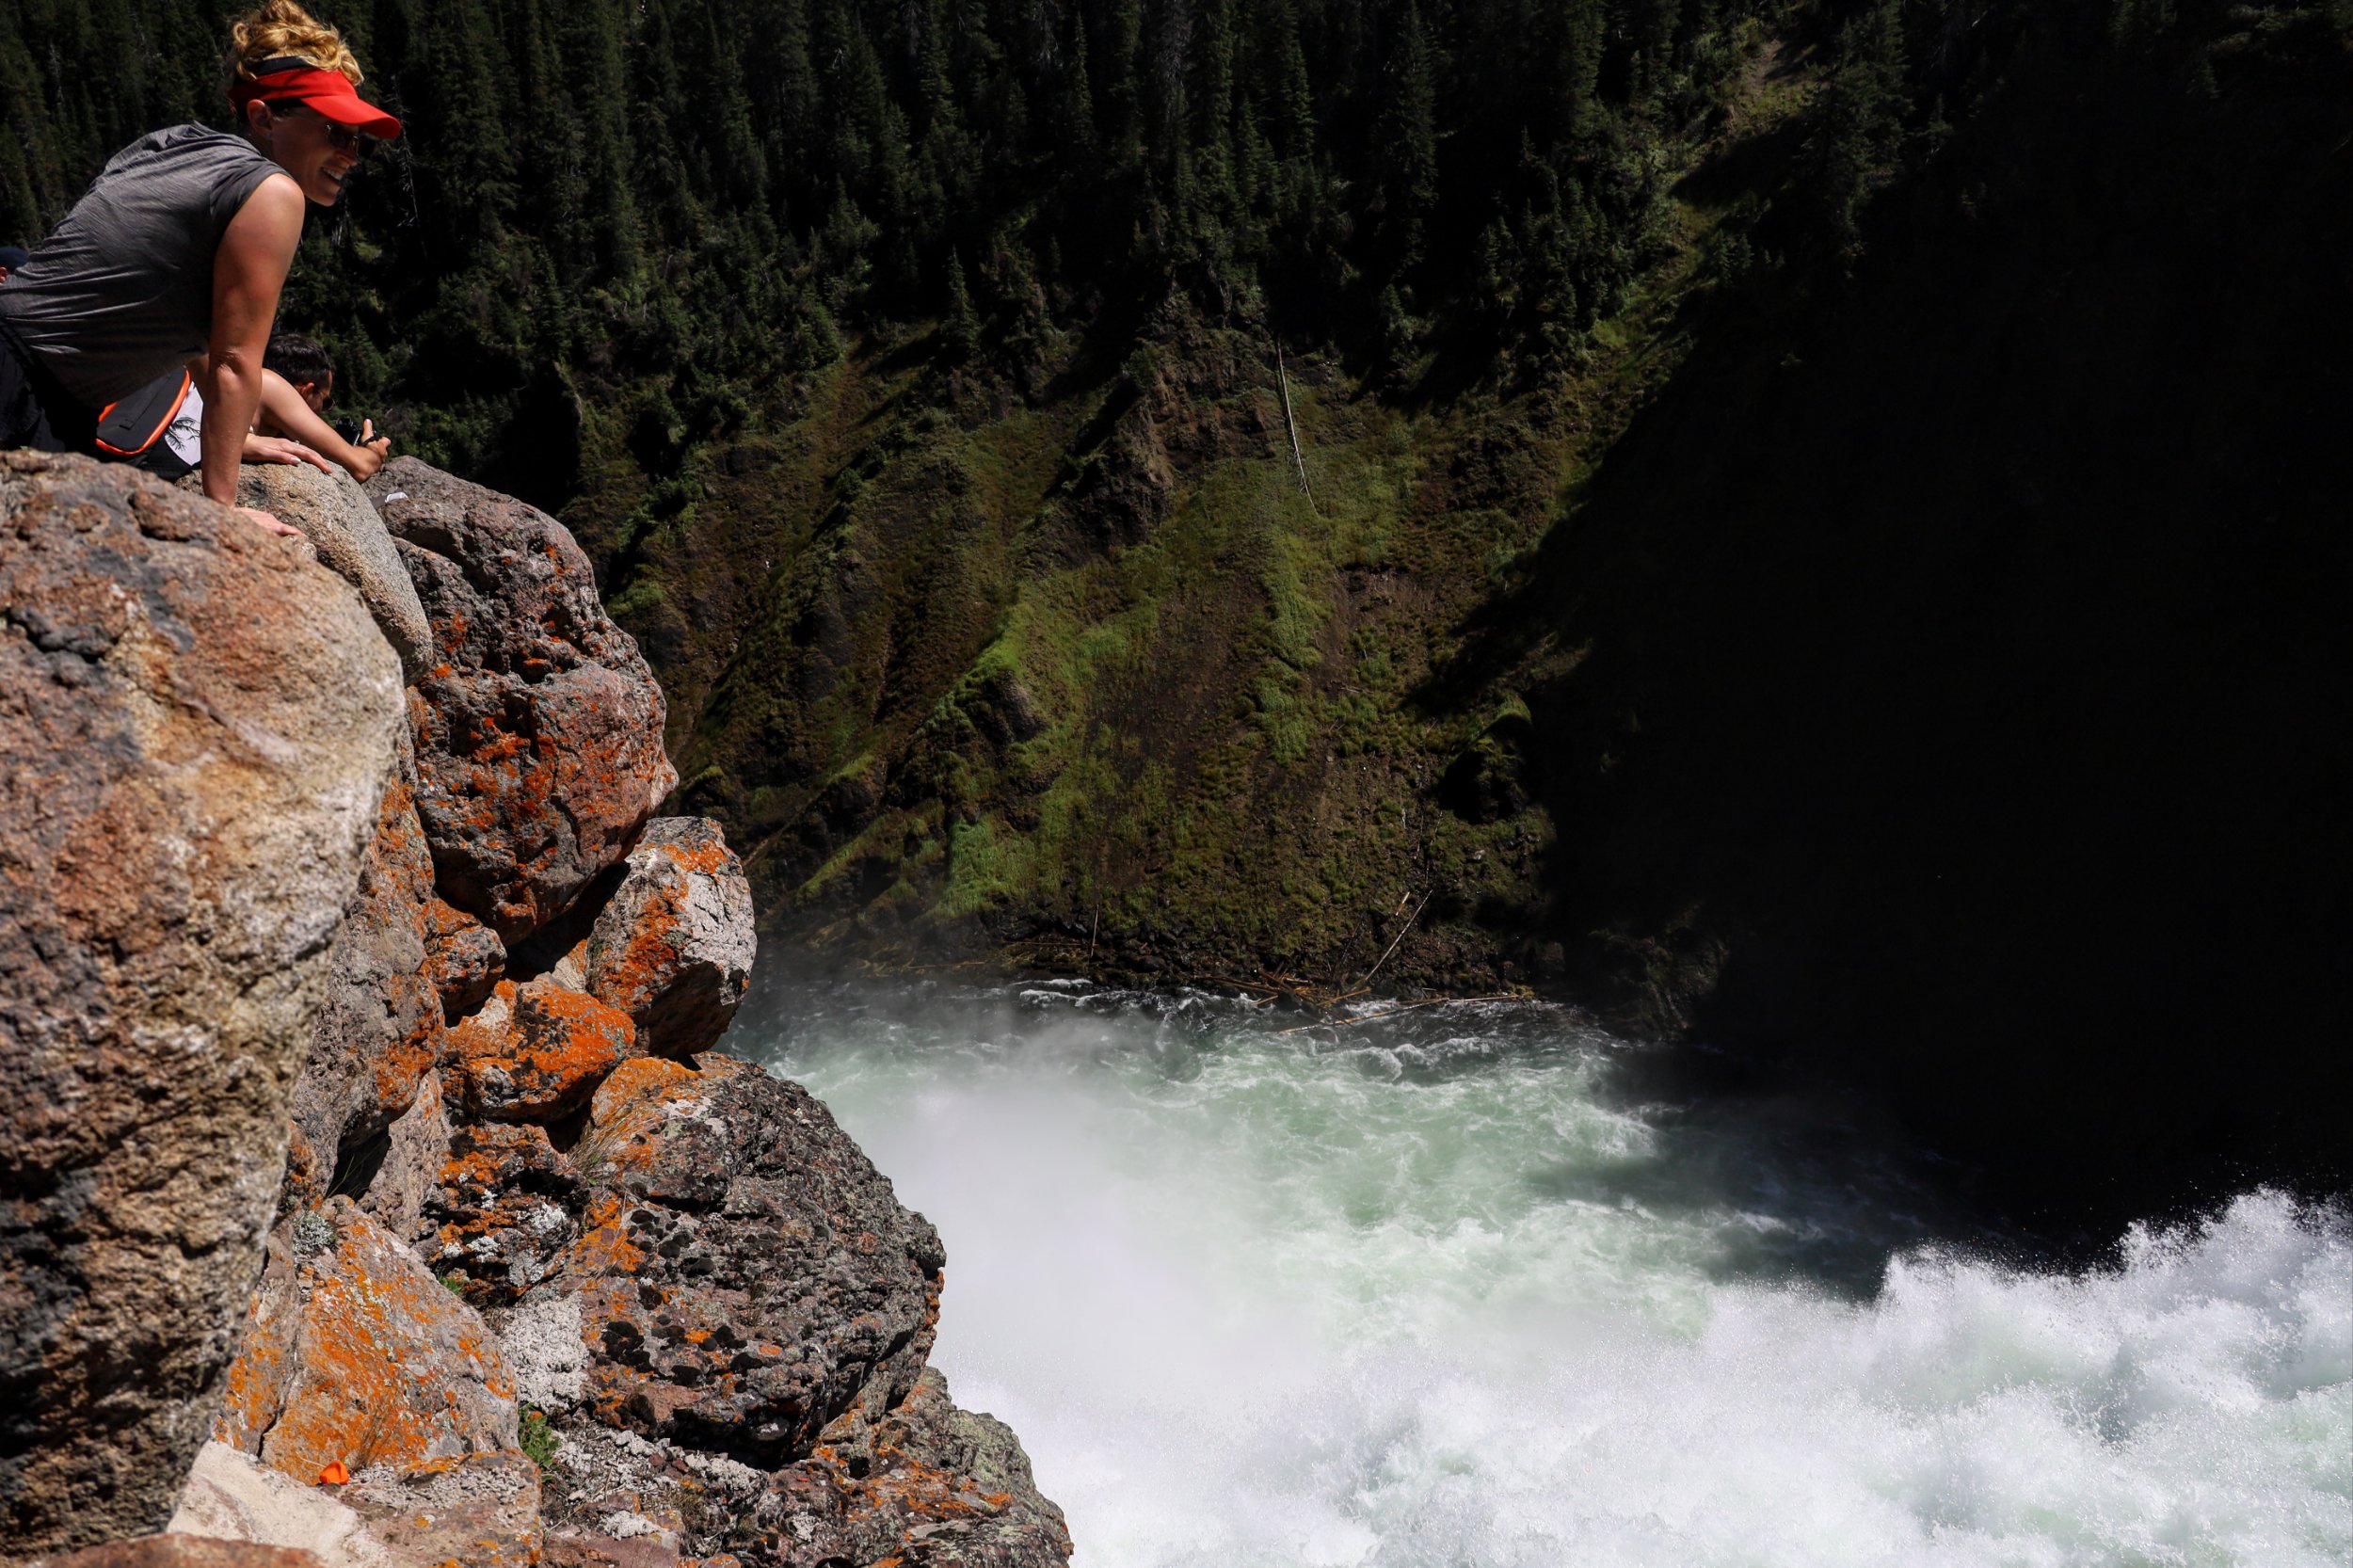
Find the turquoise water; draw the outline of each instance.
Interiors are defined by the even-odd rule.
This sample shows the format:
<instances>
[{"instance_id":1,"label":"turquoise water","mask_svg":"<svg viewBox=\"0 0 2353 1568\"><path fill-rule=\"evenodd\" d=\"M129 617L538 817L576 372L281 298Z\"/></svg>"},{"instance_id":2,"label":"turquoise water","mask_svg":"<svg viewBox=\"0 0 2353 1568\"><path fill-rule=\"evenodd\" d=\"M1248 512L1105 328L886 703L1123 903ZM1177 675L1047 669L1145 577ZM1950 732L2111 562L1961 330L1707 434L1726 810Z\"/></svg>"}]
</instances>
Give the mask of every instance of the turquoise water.
<instances>
[{"instance_id":1,"label":"turquoise water","mask_svg":"<svg viewBox=\"0 0 2353 1568\"><path fill-rule=\"evenodd\" d=\"M778 986L755 999L728 1045L808 1084L946 1238L950 1264L936 1358L963 1403L1011 1422L1070 1522L1083 1568L1558 1568L1561 1565L2340 1565L2353 1560L2353 1225L2270 1192L2249 1192L2200 1226L2124 1236L2116 1267L2073 1274L2009 1268L1937 1208L1951 1174L1888 1149L1835 1111L1793 1102L1698 1102L1656 1080L1656 1059L1540 1004L1450 1004L1345 1029L1295 1032L1232 999L1055 984L986 993Z\"/></svg>"}]
</instances>

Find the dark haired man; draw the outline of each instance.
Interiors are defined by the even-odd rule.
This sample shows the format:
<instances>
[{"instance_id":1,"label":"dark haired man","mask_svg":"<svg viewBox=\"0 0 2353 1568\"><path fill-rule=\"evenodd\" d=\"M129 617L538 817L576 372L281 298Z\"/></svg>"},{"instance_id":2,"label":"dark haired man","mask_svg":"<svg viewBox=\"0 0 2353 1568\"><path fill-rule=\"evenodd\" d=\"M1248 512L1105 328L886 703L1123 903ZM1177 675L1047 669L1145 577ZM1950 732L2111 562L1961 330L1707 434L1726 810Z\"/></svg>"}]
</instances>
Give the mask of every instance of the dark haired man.
<instances>
[{"instance_id":1,"label":"dark haired man","mask_svg":"<svg viewBox=\"0 0 2353 1568\"><path fill-rule=\"evenodd\" d=\"M281 439L294 444L297 457L310 461L312 454L322 455L363 482L372 477L389 455L390 438L376 435L371 420L361 419L356 440L347 440L322 416L333 396L335 375L331 360L320 344L301 334L279 331L271 337L264 353L264 381L256 430L258 437Z\"/></svg>"}]
</instances>

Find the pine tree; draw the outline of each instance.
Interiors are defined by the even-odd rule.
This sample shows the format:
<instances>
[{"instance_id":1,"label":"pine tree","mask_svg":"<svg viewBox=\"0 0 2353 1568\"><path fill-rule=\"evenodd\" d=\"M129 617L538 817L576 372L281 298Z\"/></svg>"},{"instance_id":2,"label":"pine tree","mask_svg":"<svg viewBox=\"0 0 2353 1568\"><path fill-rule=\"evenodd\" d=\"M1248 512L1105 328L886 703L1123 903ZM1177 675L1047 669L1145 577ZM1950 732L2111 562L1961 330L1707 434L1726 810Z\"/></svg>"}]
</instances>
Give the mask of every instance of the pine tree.
<instances>
[{"instance_id":1,"label":"pine tree","mask_svg":"<svg viewBox=\"0 0 2353 1568\"><path fill-rule=\"evenodd\" d=\"M1380 146L1384 231L1389 235L1397 270L1405 270L1420 258L1427 220L1437 200L1437 137L1434 73L1430 42L1415 0L1407 0L1385 74Z\"/></svg>"},{"instance_id":2,"label":"pine tree","mask_svg":"<svg viewBox=\"0 0 2353 1568\"><path fill-rule=\"evenodd\" d=\"M1274 56L1279 75L1275 98L1281 108L1276 122L1276 139L1285 157L1299 161L1314 156L1316 129L1313 91L1307 72L1295 8L1285 0L1275 9L1278 44Z\"/></svg>"},{"instance_id":3,"label":"pine tree","mask_svg":"<svg viewBox=\"0 0 2353 1568\"><path fill-rule=\"evenodd\" d=\"M952 360L960 362L969 359L979 345L981 328L968 285L960 256L952 250L949 258L946 283L947 304L941 328L943 344Z\"/></svg>"},{"instance_id":4,"label":"pine tree","mask_svg":"<svg viewBox=\"0 0 2353 1568\"><path fill-rule=\"evenodd\" d=\"M1093 88L1088 63L1088 32L1082 9L1072 7L1068 43L1063 56L1056 104L1055 131L1072 160L1083 162L1095 156L1097 147L1093 102Z\"/></svg>"}]
</instances>

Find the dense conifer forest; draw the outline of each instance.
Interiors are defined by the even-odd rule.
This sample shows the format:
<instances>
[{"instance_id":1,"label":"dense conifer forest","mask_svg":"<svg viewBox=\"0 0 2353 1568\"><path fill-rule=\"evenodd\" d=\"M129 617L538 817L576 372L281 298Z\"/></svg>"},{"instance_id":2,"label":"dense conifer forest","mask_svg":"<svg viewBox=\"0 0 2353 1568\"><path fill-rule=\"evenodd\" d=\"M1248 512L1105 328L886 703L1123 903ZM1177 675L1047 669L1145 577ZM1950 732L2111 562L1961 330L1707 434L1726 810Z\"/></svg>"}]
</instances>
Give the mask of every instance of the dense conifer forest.
<instances>
[{"instance_id":1,"label":"dense conifer forest","mask_svg":"<svg viewBox=\"0 0 2353 1568\"><path fill-rule=\"evenodd\" d=\"M2181 1172L2332 1160L2309 1052L2251 1044L2344 1036L2345 875L2330 828L2353 780L2341 714L2353 240L2353 3L2315 0L347 0L327 7L410 133L312 224L283 312L338 357L342 397L419 454L563 513L669 690L683 808L725 820L781 931L890 962L975 956L1336 995L1367 983L1559 989L1652 1032L1695 1032L1904 1087L1932 1135L2016 1138L2022 1168ZM113 149L158 124L226 118L216 48L227 0L0 0L0 237L38 237ZM2228 1086L2185 1098L2175 1076L2221 1056L2247 1064ZM2088 1132L2069 1107L2121 1093L2115 1124Z\"/></svg>"},{"instance_id":2,"label":"dense conifer forest","mask_svg":"<svg viewBox=\"0 0 2353 1568\"><path fill-rule=\"evenodd\" d=\"M580 481L574 453L547 440L580 400L597 412L590 442L619 438L651 473L674 472L683 447L790 416L778 386L831 364L857 334L917 320L937 322L942 353L1000 367L1029 398L1067 369L1074 334L1108 365L1125 359L1151 308L1175 294L1211 320L1244 323L1402 382L1440 366L1452 380L1539 379L1562 368L1676 240L1668 188L1721 122L1769 40L1819 53L1833 87L1807 173L1827 238L1849 242L1861 204L2019 25L2025 6L1787 4L1778 0L1190 0L1042 4L983 0L352 0L331 10L410 132L314 230L287 314L327 334L356 399L396 409L422 449L557 501ZM35 237L61 214L105 154L150 127L189 119L225 122L216 38L236 7L222 0L9 1L0 15L0 79L11 137L0 147L0 231Z\"/></svg>"}]
</instances>

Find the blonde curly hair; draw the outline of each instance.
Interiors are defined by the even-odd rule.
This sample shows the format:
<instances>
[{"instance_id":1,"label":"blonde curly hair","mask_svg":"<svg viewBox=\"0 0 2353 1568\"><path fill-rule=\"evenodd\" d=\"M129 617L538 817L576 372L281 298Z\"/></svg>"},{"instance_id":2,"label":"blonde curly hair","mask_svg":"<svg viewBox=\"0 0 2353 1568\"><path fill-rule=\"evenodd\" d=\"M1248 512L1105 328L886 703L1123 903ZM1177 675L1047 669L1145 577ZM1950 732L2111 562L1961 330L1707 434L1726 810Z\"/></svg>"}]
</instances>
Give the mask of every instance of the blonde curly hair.
<instances>
[{"instance_id":1,"label":"blonde curly hair","mask_svg":"<svg viewBox=\"0 0 2353 1568\"><path fill-rule=\"evenodd\" d=\"M256 80L256 67L272 58L293 55L318 69L339 72L356 88L363 78L360 64L337 29L317 21L293 0L267 0L257 9L232 24L229 54L233 81Z\"/></svg>"}]
</instances>

